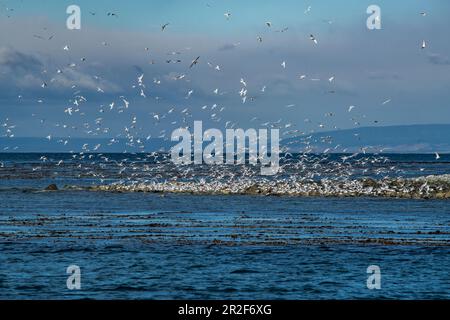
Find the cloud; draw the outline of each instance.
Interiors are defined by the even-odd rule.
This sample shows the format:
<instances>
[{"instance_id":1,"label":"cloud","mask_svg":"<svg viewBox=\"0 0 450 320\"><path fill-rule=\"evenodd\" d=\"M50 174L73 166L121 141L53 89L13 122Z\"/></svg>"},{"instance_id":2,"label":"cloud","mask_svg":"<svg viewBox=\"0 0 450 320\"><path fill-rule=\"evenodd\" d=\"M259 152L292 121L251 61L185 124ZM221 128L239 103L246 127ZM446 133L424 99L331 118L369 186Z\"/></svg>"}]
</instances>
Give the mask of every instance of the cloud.
<instances>
[{"instance_id":1,"label":"cloud","mask_svg":"<svg viewBox=\"0 0 450 320\"><path fill-rule=\"evenodd\" d=\"M400 80L400 78L401 78L397 72L385 71L386 70L381 70L379 71L372 71L368 73L368 78L371 80Z\"/></svg>"},{"instance_id":2,"label":"cloud","mask_svg":"<svg viewBox=\"0 0 450 320\"><path fill-rule=\"evenodd\" d=\"M14 73L32 73L37 71L42 68L42 63L35 57L31 55L22 53L8 47L0 47L0 67L4 73L5 70Z\"/></svg>"},{"instance_id":3,"label":"cloud","mask_svg":"<svg viewBox=\"0 0 450 320\"><path fill-rule=\"evenodd\" d=\"M428 59L430 63L437 65L450 65L450 59L448 56L444 56L440 54L439 54L432 53L428 54Z\"/></svg>"},{"instance_id":4,"label":"cloud","mask_svg":"<svg viewBox=\"0 0 450 320\"><path fill-rule=\"evenodd\" d=\"M218 48L219 51L227 51L232 50L236 48L237 48L238 44L234 44L228 43L223 45Z\"/></svg>"},{"instance_id":5,"label":"cloud","mask_svg":"<svg viewBox=\"0 0 450 320\"><path fill-rule=\"evenodd\" d=\"M121 91L120 87L110 81L101 79L97 79L87 73L73 67L63 67L58 74L55 67L47 65L42 61L46 59L29 54L24 53L9 47L0 47L0 89L4 92L8 92L15 91L10 89L28 90L29 93L38 92L42 95L42 84L47 83L46 90L52 95L64 94L75 87L81 89L96 91L99 87L106 92L112 93L116 93Z\"/></svg>"}]
</instances>

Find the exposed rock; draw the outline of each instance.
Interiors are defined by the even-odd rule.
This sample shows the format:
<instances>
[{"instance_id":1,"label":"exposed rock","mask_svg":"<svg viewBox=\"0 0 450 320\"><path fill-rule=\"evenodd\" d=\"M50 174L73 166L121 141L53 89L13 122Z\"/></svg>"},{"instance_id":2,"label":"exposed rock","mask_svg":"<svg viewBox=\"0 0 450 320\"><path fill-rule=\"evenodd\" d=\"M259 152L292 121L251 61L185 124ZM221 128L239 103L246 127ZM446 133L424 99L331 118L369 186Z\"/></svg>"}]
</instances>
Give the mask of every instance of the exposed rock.
<instances>
[{"instance_id":1,"label":"exposed rock","mask_svg":"<svg viewBox=\"0 0 450 320\"><path fill-rule=\"evenodd\" d=\"M55 191L59 190L56 184L51 184L44 189L47 191Z\"/></svg>"}]
</instances>

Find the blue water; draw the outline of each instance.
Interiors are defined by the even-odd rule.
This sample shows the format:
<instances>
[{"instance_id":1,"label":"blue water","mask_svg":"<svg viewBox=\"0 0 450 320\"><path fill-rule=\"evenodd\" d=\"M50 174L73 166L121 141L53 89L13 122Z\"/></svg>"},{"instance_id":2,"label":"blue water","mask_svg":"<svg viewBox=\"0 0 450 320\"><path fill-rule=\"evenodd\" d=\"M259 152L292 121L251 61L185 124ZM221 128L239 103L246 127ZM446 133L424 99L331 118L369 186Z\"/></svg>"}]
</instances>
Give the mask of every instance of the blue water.
<instances>
[{"instance_id":1,"label":"blue water","mask_svg":"<svg viewBox=\"0 0 450 320\"><path fill-rule=\"evenodd\" d=\"M0 154L0 189L0 299L298 299L450 299L450 200L421 200L384 198L294 197L152 193L125 193L64 189L64 185L95 185L121 181L130 176L134 179L147 179L152 175L159 179L167 179L165 175L180 174L167 165L140 155L111 155L80 159L67 155L45 155L48 161L39 160L42 155ZM437 163L431 155L396 155L385 161L377 157L353 163L345 169L349 178L365 175L414 176L449 173L449 158L445 154ZM66 269L70 264L81 267L81 290L68 290ZM366 285L368 265L378 265L381 271L381 290L369 290ZM330 175L338 175L341 171L333 169L339 160L339 155L319 161ZM51 183L56 183L61 190L52 192L41 190ZM116 165L124 160L126 170L120 174ZM307 159L314 165L319 160ZM55 165L63 158L63 164Z\"/></svg>"}]
</instances>

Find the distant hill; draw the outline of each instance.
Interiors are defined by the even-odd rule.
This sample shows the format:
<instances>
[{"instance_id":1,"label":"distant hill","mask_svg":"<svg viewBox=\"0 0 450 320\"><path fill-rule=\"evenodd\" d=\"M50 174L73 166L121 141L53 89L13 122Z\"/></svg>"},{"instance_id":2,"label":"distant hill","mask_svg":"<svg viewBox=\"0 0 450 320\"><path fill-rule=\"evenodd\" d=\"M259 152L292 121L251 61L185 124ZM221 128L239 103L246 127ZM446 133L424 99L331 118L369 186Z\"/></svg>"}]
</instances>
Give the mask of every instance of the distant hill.
<instances>
[{"instance_id":1,"label":"distant hill","mask_svg":"<svg viewBox=\"0 0 450 320\"><path fill-rule=\"evenodd\" d=\"M45 138L0 138L0 152L44 152L52 153L79 152L83 151L88 152L110 153L135 152L146 151L150 152L155 151L164 151L164 148L170 148L170 142L162 139L152 139L146 140L145 138L141 139L144 148L140 148L138 143L135 142L134 145L130 145L128 139L115 139L113 144L109 141L112 139L102 138L53 138L49 140ZM67 140L67 144L63 143Z\"/></svg>"},{"instance_id":2,"label":"distant hill","mask_svg":"<svg viewBox=\"0 0 450 320\"><path fill-rule=\"evenodd\" d=\"M309 141L313 151L318 152L322 152L326 149L331 148L330 152L353 152L358 151L362 148L366 148L367 152L379 152L381 148L386 153L429 153L433 152L450 153L450 125L444 124L434 124L432 125L416 125L396 126L374 127L366 127L344 130L324 132L307 135L300 139L296 138L286 139L282 141L282 145L288 146L291 151L303 151L307 145L298 140Z\"/></svg>"},{"instance_id":3,"label":"distant hill","mask_svg":"<svg viewBox=\"0 0 450 320\"><path fill-rule=\"evenodd\" d=\"M291 152L304 152L308 142L312 152L322 152L327 149L331 152L355 152L365 148L366 152L378 152L382 149L384 153L430 153L434 152L445 153L450 153L450 124L436 124L434 125L413 125L401 126L367 127L310 134L295 138L284 139L280 142L281 146L287 146ZM144 148L139 148L137 143L130 145L126 139L118 139L112 144L108 138L75 138L67 139L68 143L64 145L65 138L54 138L50 141L45 138L0 138L0 152L79 152L83 150L83 145L88 144L87 150L102 153L113 152L168 151L174 143L161 139L141 139ZM101 145L98 149L94 151L96 145Z\"/></svg>"}]
</instances>

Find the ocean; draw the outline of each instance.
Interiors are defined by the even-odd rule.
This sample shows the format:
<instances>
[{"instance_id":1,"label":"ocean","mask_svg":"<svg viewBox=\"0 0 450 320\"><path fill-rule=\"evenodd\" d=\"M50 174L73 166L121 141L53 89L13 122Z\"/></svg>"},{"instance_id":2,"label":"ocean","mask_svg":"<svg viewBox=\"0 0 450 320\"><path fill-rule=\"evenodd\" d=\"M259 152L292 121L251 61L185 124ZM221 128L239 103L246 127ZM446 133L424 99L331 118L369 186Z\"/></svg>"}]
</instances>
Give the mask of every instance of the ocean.
<instances>
[{"instance_id":1,"label":"ocean","mask_svg":"<svg viewBox=\"0 0 450 320\"><path fill-rule=\"evenodd\" d=\"M450 218L450 155L422 155L410 154L366 155L337 154L323 155L305 154L283 155L281 173L272 177L258 176L258 168L243 166L174 166L165 154L72 154L2 153L0 160L0 299L450 299L450 289ZM381 289L368 289L368 266L380 267ZM67 284L69 266L79 266L81 289L70 290Z\"/></svg>"}]
</instances>

